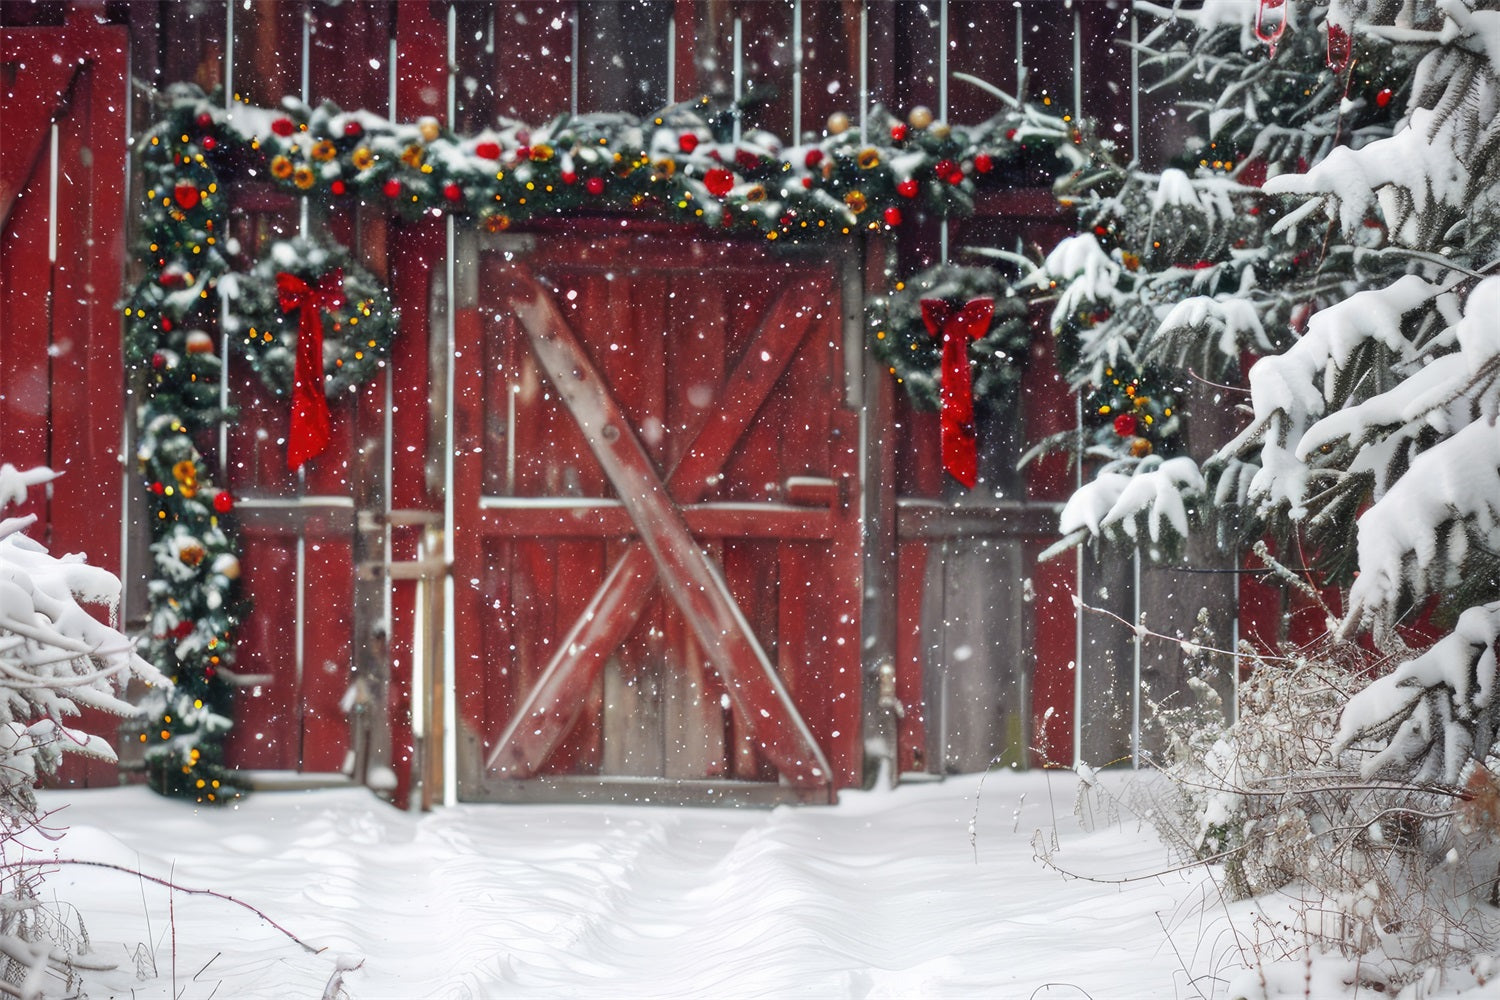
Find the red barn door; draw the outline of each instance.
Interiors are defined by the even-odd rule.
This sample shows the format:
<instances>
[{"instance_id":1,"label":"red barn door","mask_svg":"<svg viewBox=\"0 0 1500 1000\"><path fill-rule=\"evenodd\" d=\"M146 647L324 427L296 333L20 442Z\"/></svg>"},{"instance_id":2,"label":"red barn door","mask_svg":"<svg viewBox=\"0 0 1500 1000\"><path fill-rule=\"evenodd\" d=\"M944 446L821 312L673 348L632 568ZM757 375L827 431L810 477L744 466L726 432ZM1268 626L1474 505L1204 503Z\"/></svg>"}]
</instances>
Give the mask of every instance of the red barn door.
<instances>
[{"instance_id":1,"label":"red barn door","mask_svg":"<svg viewBox=\"0 0 1500 1000\"><path fill-rule=\"evenodd\" d=\"M125 396L118 301L122 274L128 76L125 31L99 25L86 13L59 27L0 28L0 460L22 468L44 465L64 474L51 489L34 489L25 505L4 515L37 514L40 520L28 533L58 554L84 552L92 564L122 573L120 513L126 467L120 461ZM77 784L114 784L113 766L68 754L59 780ZM115 717L91 712L77 724L114 742Z\"/></svg>"},{"instance_id":2,"label":"red barn door","mask_svg":"<svg viewBox=\"0 0 1500 1000\"><path fill-rule=\"evenodd\" d=\"M778 257L750 242L706 240L680 230L615 223L592 235L499 236L478 255L478 307L457 322L454 560L460 797L471 799L554 797L596 793L707 802L729 798L823 800L861 778L860 631L861 566L857 414L846 406L841 268L828 258Z\"/></svg>"}]
</instances>

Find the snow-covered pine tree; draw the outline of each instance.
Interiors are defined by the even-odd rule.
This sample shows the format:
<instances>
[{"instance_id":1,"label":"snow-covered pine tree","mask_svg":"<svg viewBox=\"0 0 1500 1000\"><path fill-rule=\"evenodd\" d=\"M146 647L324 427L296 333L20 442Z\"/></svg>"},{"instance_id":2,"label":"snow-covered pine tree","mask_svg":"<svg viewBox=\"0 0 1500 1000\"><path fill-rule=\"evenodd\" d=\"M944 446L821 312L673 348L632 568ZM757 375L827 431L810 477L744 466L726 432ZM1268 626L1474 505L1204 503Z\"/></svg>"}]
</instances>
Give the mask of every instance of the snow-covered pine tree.
<instances>
[{"instance_id":1,"label":"snow-covered pine tree","mask_svg":"<svg viewBox=\"0 0 1500 1000\"><path fill-rule=\"evenodd\" d=\"M1044 448L1077 447L1102 464L1064 512L1062 549L1094 535L1145 545L1153 556L1172 555L1193 521L1213 523L1223 544L1233 545L1264 530L1265 519L1248 496L1257 468L1253 459L1226 453L1211 469L1212 491L1186 447L1183 404L1193 385L1242 384L1246 358L1278 354L1294 343L1316 311L1350 296L1362 286L1355 258L1374 235L1362 230L1343 241L1308 216L1314 209L1263 187L1264 180L1304 170L1340 147L1358 148L1393 132L1406 56L1379 37L1358 34L1330 42L1321 26L1328 4L1302 3L1279 6L1280 21L1258 23L1256 3L1214 3L1180 11L1139 2L1135 9L1154 19L1142 41L1142 68L1153 90L1180 94L1172 111L1196 129L1182 153L1159 171L1117 162L1063 179L1058 193L1077 210L1082 230L1049 253L1042 275L1058 291L1053 320L1067 377L1084 398L1085 433L1046 441ZM1222 443L1198 441L1191 451L1200 459Z\"/></svg>"},{"instance_id":2,"label":"snow-covered pine tree","mask_svg":"<svg viewBox=\"0 0 1500 1000\"><path fill-rule=\"evenodd\" d=\"M1298 878L1311 915L1341 918L1319 943L1381 974L1392 991L1443 965L1462 970L1467 952L1494 949L1493 931L1473 919L1477 899L1500 905L1493 809L1500 722L1500 222L1500 4L1492 0L1258 0L1247 4L1207 3L1150 33L1151 62L1206 90L1199 103L1208 149L1179 173L1078 179L1079 204L1090 229L1052 253L1046 270L1061 290L1057 325L1076 348L1072 378L1085 389L1122 364L1157 367L1161 384L1179 388L1194 376L1221 383L1248 382L1244 424L1225 441L1193 441L1193 455L1122 456L1117 443L1100 475L1076 494L1063 515L1068 544L1092 537L1148 541L1145 551L1167 550L1178 532L1207 530L1231 545L1268 533L1290 539L1348 598L1330 614L1330 641L1281 663L1260 663L1242 690L1239 721L1184 771L1189 841L1201 852L1220 852L1248 892ZM1450 632L1420 654L1405 650L1397 627L1418 617ZM1369 636L1388 657L1344 640Z\"/></svg>"},{"instance_id":3,"label":"snow-covered pine tree","mask_svg":"<svg viewBox=\"0 0 1500 1000\"><path fill-rule=\"evenodd\" d=\"M1425 608L1437 623L1459 621L1453 634L1355 697L1344 716L1339 746L1380 750L1366 757L1366 771L1455 782L1470 761L1490 755L1500 723L1495 639L1500 630L1500 324L1500 11L1492 0L1362 0L1285 4L1266 1L1245 5L1214 4L1178 15L1192 33L1179 45L1169 23L1150 35L1154 61L1179 78L1201 77L1209 147L1195 174L1125 172L1117 190L1091 185L1079 203L1090 230L1053 251L1046 269L1062 290L1056 317L1065 339L1077 345L1072 372L1077 385L1095 384L1108 367L1156 365L1174 386L1190 373L1230 381L1246 351L1261 356L1248 371L1248 424L1200 467L1188 458L1117 457L1072 499L1063 518L1069 544L1093 535L1167 541L1192 525L1217 528L1222 541L1270 532L1292 537L1349 596L1335 631L1394 640L1396 626ZM1239 183L1265 173L1259 190Z\"/></svg>"}]
</instances>

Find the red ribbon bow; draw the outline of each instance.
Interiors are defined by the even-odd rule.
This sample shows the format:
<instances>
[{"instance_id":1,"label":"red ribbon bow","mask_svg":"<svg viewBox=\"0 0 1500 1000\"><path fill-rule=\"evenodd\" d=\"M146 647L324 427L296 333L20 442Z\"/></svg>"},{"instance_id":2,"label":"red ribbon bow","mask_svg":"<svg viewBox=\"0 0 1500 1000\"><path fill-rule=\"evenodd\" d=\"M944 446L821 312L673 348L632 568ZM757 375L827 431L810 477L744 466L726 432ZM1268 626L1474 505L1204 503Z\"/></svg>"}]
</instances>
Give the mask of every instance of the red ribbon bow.
<instances>
[{"instance_id":1,"label":"red ribbon bow","mask_svg":"<svg viewBox=\"0 0 1500 1000\"><path fill-rule=\"evenodd\" d=\"M968 354L969 341L983 337L988 332L994 305L992 297L973 298L957 309L942 299L921 299L922 316L929 333L935 337L941 335L943 344L940 389L940 439L944 470L971 489L977 481L977 448L974 421L972 382Z\"/></svg>"},{"instance_id":2,"label":"red ribbon bow","mask_svg":"<svg viewBox=\"0 0 1500 1000\"><path fill-rule=\"evenodd\" d=\"M341 269L334 269L313 286L287 271L276 274L279 300L283 313L299 309L299 333L295 364L288 448L288 465L294 471L326 449L331 439L331 417L323 386L323 334L320 310L338 311L344 303Z\"/></svg>"}]
</instances>

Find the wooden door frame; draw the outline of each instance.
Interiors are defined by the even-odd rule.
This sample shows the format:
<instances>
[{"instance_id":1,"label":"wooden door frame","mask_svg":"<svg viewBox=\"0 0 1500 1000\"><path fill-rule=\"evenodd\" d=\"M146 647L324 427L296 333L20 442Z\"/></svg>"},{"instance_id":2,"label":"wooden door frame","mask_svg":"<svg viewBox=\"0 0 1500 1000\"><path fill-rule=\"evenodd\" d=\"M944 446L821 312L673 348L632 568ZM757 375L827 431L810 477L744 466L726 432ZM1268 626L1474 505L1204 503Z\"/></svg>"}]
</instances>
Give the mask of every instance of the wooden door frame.
<instances>
[{"instance_id":1,"label":"wooden door frame","mask_svg":"<svg viewBox=\"0 0 1500 1000\"><path fill-rule=\"evenodd\" d=\"M465 801L527 802L608 800L670 804L828 802L834 798L832 784L815 782L758 782L741 780L575 775L499 777L483 764L494 752L481 746L482 735L447 720L448 759L457 764L457 773L445 776L450 786L461 780ZM864 426L868 418L863 406L872 369L864 345L865 246L818 245L790 251L812 255L833 267L839 277L845 313L840 317L842 336L840 350L844 366L841 408L850 411L850 424L857 422L858 443L850 446L851 455L871 439ZM483 247L524 248L552 233L577 234L580 224L575 220L566 226L537 223L522 231L499 234L459 234L452 248L458 267L452 279L454 327L470 339L478 335L482 321L477 278ZM451 452L457 456L455 474L448 483L451 496L465 477L477 480L477 472L464 470L465 456L477 445L476 428L463 426L465 418L443 419L455 424ZM860 475L850 485L862 491L878 469L859 454ZM867 545L856 554L860 594L869 554ZM632 231L681 228L652 222L631 220ZM448 694L434 683L427 700L439 706ZM620 219L600 220L601 232L620 233ZM860 603L861 640L872 626L863 622L868 599ZM455 663L446 668L450 685L456 677ZM868 673L868 657L860 657L861 671ZM894 514L888 511L891 531L894 535ZM460 574L457 566L451 566L450 577Z\"/></svg>"}]
</instances>

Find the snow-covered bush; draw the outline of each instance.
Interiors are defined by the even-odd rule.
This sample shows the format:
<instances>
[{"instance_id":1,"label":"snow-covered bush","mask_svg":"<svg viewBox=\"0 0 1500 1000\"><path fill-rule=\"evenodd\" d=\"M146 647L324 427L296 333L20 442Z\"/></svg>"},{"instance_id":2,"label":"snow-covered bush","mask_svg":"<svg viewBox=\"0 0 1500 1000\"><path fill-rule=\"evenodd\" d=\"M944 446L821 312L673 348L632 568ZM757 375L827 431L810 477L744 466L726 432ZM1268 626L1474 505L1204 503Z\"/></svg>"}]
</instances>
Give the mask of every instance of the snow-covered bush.
<instances>
[{"instance_id":1,"label":"snow-covered bush","mask_svg":"<svg viewBox=\"0 0 1500 1000\"><path fill-rule=\"evenodd\" d=\"M1335 995L1307 986L1303 976L1331 968L1359 970L1340 979L1349 996L1392 995L1433 975L1462 976L1497 950L1500 916L1492 907L1500 848L1500 787L1482 767L1467 790L1362 776L1358 755L1340 751L1339 730L1345 705L1368 692L1373 655L1357 644L1330 639L1299 657L1256 657L1249 678L1241 685L1240 716L1236 724L1189 728L1177 737L1195 750L1177 756L1167 770L1174 784L1153 812L1164 835L1190 855L1223 866L1223 886L1231 898L1259 897L1265 925L1239 929L1247 969L1236 977L1228 997Z\"/></svg>"},{"instance_id":2,"label":"snow-covered bush","mask_svg":"<svg viewBox=\"0 0 1500 1000\"><path fill-rule=\"evenodd\" d=\"M65 752L114 761L114 752L106 740L73 727L68 721L86 707L126 716L136 710L119 696L130 678L160 684L158 672L135 653L132 643L114 627L92 616L83 605L95 604L117 612L121 583L112 573L87 564L81 555L54 556L24 533L36 517L0 518L0 894L0 993L37 998L52 977L70 978L69 968L85 962L86 938L66 927L55 908L44 906L37 894L37 866L8 854L17 839L38 824L33 787L40 776L54 771ZM20 470L0 463L0 511L25 499L27 488L56 478L49 469Z\"/></svg>"},{"instance_id":3,"label":"snow-covered bush","mask_svg":"<svg viewBox=\"0 0 1500 1000\"><path fill-rule=\"evenodd\" d=\"M1336 0L1293 4L1220 6L1166 20L1146 40L1171 79L1197 78L1214 157L1195 172L1126 170L1112 189L1078 178L1086 230L1052 253L1045 268L1060 289L1055 322L1073 352L1073 381L1085 389L1113 367L1154 365L1168 387L1190 378L1233 380L1244 355L1260 355L1249 369L1244 426L1227 439L1166 460L1118 445L1112 459L1070 502L1064 516L1065 542L1113 537L1163 554L1184 530L1210 529L1220 541L1241 546L1264 533L1287 538L1326 585L1347 587L1345 605L1330 616L1341 639L1370 636L1396 670L1351 703L1340 727L1340 747L1365 755L1367 775L1451 786L1496 750L1497 624L1500 619L1500 235L1500 8L1479 0ZM1421 656L1404 651L1397 629L1417 614L1452 634ZM1268 7L1284 11L1285 31L1270 55L1251 29ZM1304 141L1289 138L1297 120L1312 134Z\"/></svg>"}]
</instances>

